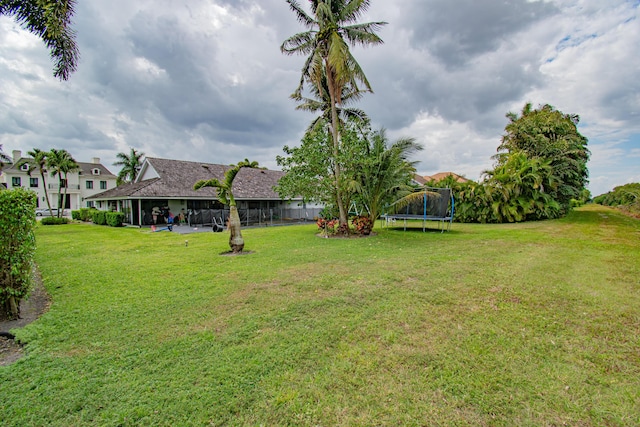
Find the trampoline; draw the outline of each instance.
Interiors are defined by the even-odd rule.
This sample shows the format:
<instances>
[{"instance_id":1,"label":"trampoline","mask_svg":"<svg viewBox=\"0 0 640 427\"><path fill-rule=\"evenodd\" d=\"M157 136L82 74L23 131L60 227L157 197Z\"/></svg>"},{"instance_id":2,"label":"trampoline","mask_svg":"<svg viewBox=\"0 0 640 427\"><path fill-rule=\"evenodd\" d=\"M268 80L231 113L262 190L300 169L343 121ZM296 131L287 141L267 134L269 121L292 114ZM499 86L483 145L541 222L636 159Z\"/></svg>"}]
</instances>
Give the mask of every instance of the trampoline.
<instances>
[{"instance_id":1,"label":"trampoline","mask_svg":"<svg viewBox=\"0 0 640 427\"><path fill-rule=\"evenodd\" d=\"M406 232L408 220L422 220L423 232L427 230L426 225L428 221L436 221L438 224L438 229L442 232L450 230L454 214L454 199L452 190L449 188L441 188L425 187L420 190L413 193L397 201L388 207L387 212L381 216L385 221L385 226L388 227L401 219L404 223L404 229Z\"/></svg>"}]
</instances>

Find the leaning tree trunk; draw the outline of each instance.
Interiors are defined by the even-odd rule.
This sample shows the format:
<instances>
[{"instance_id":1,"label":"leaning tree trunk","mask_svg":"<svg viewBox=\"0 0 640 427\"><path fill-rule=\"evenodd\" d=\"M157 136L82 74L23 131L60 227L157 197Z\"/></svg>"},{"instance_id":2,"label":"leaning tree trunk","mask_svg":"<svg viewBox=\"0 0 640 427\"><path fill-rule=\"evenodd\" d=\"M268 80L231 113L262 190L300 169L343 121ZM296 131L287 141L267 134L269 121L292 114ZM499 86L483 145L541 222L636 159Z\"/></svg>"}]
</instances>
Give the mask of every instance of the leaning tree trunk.
<instances>
[{"instance_id":1,"label":"leaning tree trunk","mask_svg":"<svg viewBox=\"0 0 640 427\"><path fill-rule=\"evenodd\" d=\"M230 234L229 244L231 249L233 253L239 253L243 251L244 245L244 241L241 232L241 224L239 214L236 206L230 206L229 226Z\"/></svg>"}]
</instances>

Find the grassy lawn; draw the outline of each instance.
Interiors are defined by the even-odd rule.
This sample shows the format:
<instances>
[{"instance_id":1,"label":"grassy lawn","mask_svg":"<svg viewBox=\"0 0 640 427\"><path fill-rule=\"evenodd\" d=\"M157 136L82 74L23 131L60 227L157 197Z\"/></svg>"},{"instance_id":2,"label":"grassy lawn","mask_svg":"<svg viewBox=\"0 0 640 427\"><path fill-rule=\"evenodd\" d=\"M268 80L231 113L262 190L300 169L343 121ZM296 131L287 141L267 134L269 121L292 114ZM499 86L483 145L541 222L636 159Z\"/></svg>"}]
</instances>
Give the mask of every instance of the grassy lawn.
<instances>
[{"instance_id":1,"label":"grassy lawn","mask_svg":"<svg viewBox=\"0 0 640 427\"><path fill-rule=\"evenodd\" d=\"M227 249L228 233L175 234L84 225L38 227L37 233L37 262L54 305L40 320L15 333L26 344L27 356L12 365L0 368L0 424L10 426L99 426L306 425L339 426L511 425L640 426L640 221L620 215L611 209L597 206L580 209L562 220L512 225L453 225L451 233L377 229L379 235L360 239L323 239L316 237L314 225L243 230L247 249L254 254L232 257L218 255Z\"/></svg>"}]
</instances>

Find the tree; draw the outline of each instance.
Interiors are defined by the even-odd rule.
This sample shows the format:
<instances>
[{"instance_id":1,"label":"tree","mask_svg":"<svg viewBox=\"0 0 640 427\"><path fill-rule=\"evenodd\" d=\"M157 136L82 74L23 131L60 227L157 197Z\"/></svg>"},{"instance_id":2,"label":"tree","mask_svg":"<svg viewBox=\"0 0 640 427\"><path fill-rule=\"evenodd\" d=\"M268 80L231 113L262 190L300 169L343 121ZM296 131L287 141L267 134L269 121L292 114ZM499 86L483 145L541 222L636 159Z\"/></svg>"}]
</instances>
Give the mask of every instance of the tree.
<instances>
[{"instance_id":1,"label":"tree","mask_svg":"<svg viewBox=\"0 0 640 427\"><path fill-rule=\"evenodd\" d=\"M361 165L355 171L354 177L351 182L351 186L355 192L357 200L366 208L370 220L374 224L380 215L384 206L393 202L399 198L412 192L413 187L409 184L415 172L416 162L409 161L409 157L415 152L424 149L421 145L415 142L415 138L403 138L390 145L385 130L381 129L364 140L366 144L363 148Z\"/></svg>"},{"instance_id":2,"label":"tree","mask_svg":"<svg viewBox=\"0 0 640 427\"><path fill-rule=\"evenodd\" d=\"M57 216L61 218L67 198L68 174L78 170L79 166L75 160L68 151L61 149L60 150L53 148L47 155L47 159L46 166L50 171L52 177L58 176L58 212ZM62 195L62 190L64 187L64 195Z\"/></svg>"},{"instance_id":3,"label":"tree","mask_svg":"<svg viewBox=\"0 0 640 427\"><path fill-rule=\"evenodd\" d=\"M51 216L53 216L53 213L50 202L46 182L46 175L47 157L48 153L37 148L36 148L26 153L33 158L33 164L30 166L28 174L30 175L34 170L38 171L41 177L46 200L49 211Z\"/></svg>"},{"instance_id":4,"label":"tree","mask_svg":"<svg viewBox=\"0 0 640 427\"><path fill-rule=\"evenodd\" d=\"M343 148L337 159L331 156L332 147L330 131L322 125L306 133L299 147L283 147L287 157L278 156L276 160L286 174L278 182L276 189L282 198L302 196L304 200L324 203L330 211L334 210L339 214L337 207L338 194L332 179L337 161L344 171L343 182L340 194L347 207L352 200L367 210L372 223L378 218L384 205L394 200L410 190L409 183L415 171L415 163L408 160L411 154L423 148L411 138L401 139L390 145L384 129L373 133L368 127L363 127L358 119L345 122L342 136Z\"/></svg>"},{"instance_id":5,"label":"tree","mask_svg":"<svg viewBox=\"0 0 640 427\"><path fill-rule=\"evenodd\" d=\"M0 172L5 164L9 164L12 162L12 158L11 158L3 152L2 147L2 145L0 145Z\"/></svg>"},{"instance_id":6,"label":"tree","mask_svg":"<svg viewBox=\"0 0 640 427\"><path fill-rule=\"evenodd\" d=\"M331 181L334 174L332 155L332 146L330 140L330 131L324 126L318 126L314 129L311 129L304 135L300 146L294 147L284 146L283 150L286 156L276 156L276 162L286 174L278 182L276 190L282 198L289 198L301 196L305 202L312 201L322 203L328 206L337 206L335 187Z\"/></svg>"},{"instance_id":7,"label":"tree","mask_svg":"<svg viewBox=\"0 0 640 427\"><path fill-rule=\"evenodd\" d=\"M312 16L306 13L296 0L287 0L291 10L296 14L297 18L308 30L286 39L281 46L281 51L286 54L299 54L308 55L302 70L300 82L292 97L300 99L305 84L318 87L318 91L322 92L323 79L325 79L330 100L330 125L332 144L332 157L336 160L341 150L338 108L343 102L342 97L345 86L357 96L360 92L358 82L364 85L366 91L373 91L363 71L349 50L349 46L361 45L363 46L379 44L383 42L375 33L386 22L356 23L361 15L368 9L370 2L366 0L310 0ZM347 215L342 196L342 171L340 163L336 161L333 173L333 182L337 196L336 200L338 205L340 225L347 225Z\"/></svg>"},{"instance_id":8,"label":"tree","mask_svg":"<svg viewBox=\"0 0 640 427\"><path fill-rule=\"evenodd\" d=\"M553 172L550 160L539 158L530 158L523 152L514 152L494 169L485 172L485 200L491 208L492 218L491 222L519 222L527 220L534 220L554 218L560 216L560 204L551 196L559 184Z\"/></svg>"},{"instance_id":9,"label":"tree","mask_svg":"<svg viewBox=\"0 0 640 427\"><path fill-rule=\"evenodd\" d=\"M233 166L226 171L222 182L215 178L207 180L200 180L194 186L195 190L205 187L213 187L218 189L218 199L225 205L229 205L230 209L229 222L230 235L229 244L233 253L241 253L244 247L244 240L241 233L241 224L240 219L232 189L234 179L242 168L258 168L258 162L251 162L247 159Z\"/></svg>"},{"instance_id":10,"label":"tree","mask_svg":"<svg viewBox=\"0 0 640 427\"><path fill-rule=\"evenodd\" d=\"M118 174L117 179L117 185L121 185L123 183L129 183L134 181L139 173L142 162L141 159L145 154L136 150L132 147L129 154L123 153L117 153L116 157L120 159L112 164L116 166L122 166L122 168Z\"/></svg>"},{"instance_id":11,"label":"tree","mask_svg":"<svg viewBox=\"0 0 640 427\"><path fill-rule=\"evenodd\" d=\"M75 0L0 0L0 15L6 15L15 17L16 21L32 33L41 38L47 47L54 62L54 76L62 80L68 80L70 74L76 70L79 56L79 51L75 41L75 31L71 29L71 19L74 13Z\"/></svg>"},{"instance_id":12,"label":"tree","mask_svg":"<svg viewBox=\"0 0 640 427\"><path fill-rule=\"evenodd\" d=\"M537 159L549 160L552 171L559 183L556 189L548 189L550 196L559 203L563 212L569 211L571 199L579 199L582 192L588 182L588 170L586 165L590 155L587 145L588 140L578 132L579 115L572 114L565 114L546 104L537 109L532 109L531 104L526 103L520 115L510 112L506 116L510 121L505 128L506 132L498 149L499 153L496 157L499 165L508 161L511 152L524 152L529 159Z\"/></svg>"}]
</instances>

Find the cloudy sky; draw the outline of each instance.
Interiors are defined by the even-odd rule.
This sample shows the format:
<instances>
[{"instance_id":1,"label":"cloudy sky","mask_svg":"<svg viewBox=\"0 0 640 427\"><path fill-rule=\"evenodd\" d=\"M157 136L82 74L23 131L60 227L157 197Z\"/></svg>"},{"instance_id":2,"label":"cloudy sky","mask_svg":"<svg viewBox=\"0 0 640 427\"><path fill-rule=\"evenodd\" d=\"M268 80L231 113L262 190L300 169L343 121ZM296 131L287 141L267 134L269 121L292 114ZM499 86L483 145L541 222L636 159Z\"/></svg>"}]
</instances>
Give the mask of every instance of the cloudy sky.
<instances>
[{"instance_id":1,"label":"cloudy sky","mask_svg":"<svg viewBox=\"0 0 640 427\"><path fill-rule=\"evenodd\" d=\"M111 0L107 2L78 0L74 21L81 57L78 70L66 83L53 79L49 52L38 38L20 29L12 19L0 16L0 142L6 155L15 150L66 148L79 162L98 157L115 172L115 154L133 147L150 156L228 164L247 158L273 169L284 145L296 145L313 116L297 110L289 96L297 85L304 57L281 55L279 47L284 39L303 30L284 0L212 0L195 2L186 0ZM367 112L376 128L385 127L390 138L414 137L426 148L417 156L419 174L453 171L475 180L490 166L506 124L506 112L519 112L526 102L552 105L563 112L581 115L579 130L590 140L590 189L595 196L627 182L640 182L640 0L373 0L364 21L388 21L380 33L385 45L352 50L368 77L375 93L364 96L358 106Z\"/></svg>"}]
</instances>

